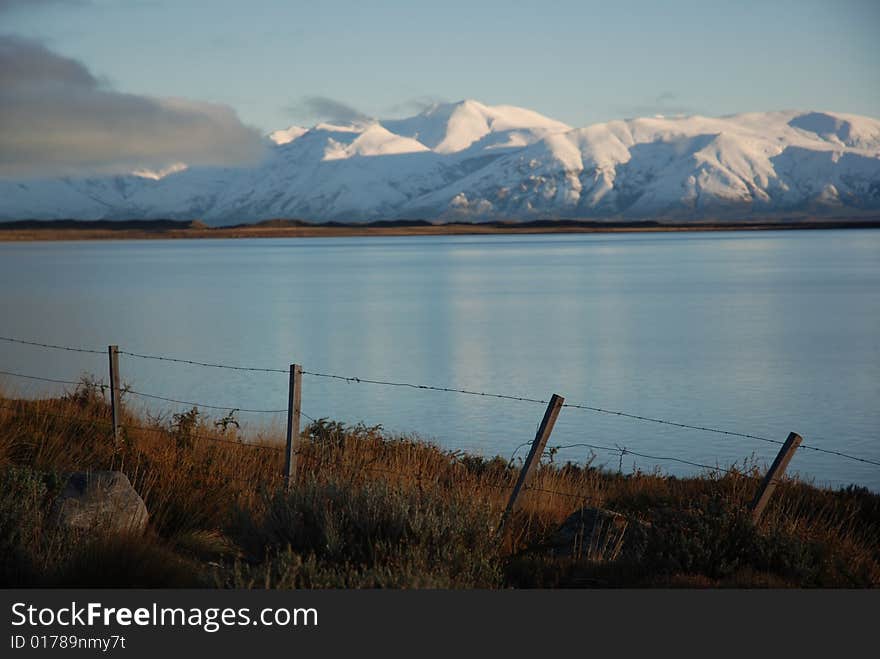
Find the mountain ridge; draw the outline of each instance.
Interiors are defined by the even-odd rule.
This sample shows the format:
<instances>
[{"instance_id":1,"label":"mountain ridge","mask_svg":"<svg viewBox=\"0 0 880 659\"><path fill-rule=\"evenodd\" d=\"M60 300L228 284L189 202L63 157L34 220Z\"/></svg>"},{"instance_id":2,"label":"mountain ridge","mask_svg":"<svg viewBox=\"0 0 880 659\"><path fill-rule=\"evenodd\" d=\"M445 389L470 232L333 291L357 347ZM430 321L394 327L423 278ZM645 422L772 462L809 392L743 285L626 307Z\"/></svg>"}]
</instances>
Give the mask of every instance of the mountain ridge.
<instances>
[{"instance_id":1,"label":"mountain ridge","mask_svg":"<svg viewBox=\"0 0 880 659\"><path fill-rule=\"evenodd\" d=\"M435 221L480 221L578 218L628 221L661 218L683 221L756 218L791 213L819 216L880 213L880 121L868 117L812 110L747 113L715 118L696 115L615 120L577 129L524 108L486 105L469 100L432 106L412 118L384 120L366 119L345 123L325 122L309 128L294 126L268 134L266 159L257 166L245 168L210 168L171 163L165 171L76 178L0 180L0 219L108 219L137 218L200 219L211 225L293 216L318 221L363 222L417 217Z\"/></svg>"}]
</instances>

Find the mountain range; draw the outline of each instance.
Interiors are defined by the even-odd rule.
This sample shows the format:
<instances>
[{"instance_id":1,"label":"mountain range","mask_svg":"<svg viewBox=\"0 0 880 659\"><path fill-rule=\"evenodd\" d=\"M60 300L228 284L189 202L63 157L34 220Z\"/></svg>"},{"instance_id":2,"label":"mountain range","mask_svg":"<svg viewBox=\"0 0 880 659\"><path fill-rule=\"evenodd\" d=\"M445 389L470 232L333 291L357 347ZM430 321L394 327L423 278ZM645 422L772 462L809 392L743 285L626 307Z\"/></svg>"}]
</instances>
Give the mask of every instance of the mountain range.
<instances>
[{"instance_id":1,"label":"mountain range","mask_svg":"<svg viewBox=\"0 0 880 659\"><path fill-rule=\"evenodd\" d=\"M161 171L138 171L122 175L10 180L0 178L0 219L197 219L215 225L279 218L354 222L409 218L434 220L641 219L707 220L763 218L788 215L833 216L880 216L880 120L851 114L789 111L749 113L722 117L685 116L626 119L575 128L530 110L511 106L491 106L468 100L454 103L437 104L410 118L318 124L310 128L293 126L266 136L266 157L256 165L236 168L191 167L179 162Z\"/></svg>"}]
</instances>

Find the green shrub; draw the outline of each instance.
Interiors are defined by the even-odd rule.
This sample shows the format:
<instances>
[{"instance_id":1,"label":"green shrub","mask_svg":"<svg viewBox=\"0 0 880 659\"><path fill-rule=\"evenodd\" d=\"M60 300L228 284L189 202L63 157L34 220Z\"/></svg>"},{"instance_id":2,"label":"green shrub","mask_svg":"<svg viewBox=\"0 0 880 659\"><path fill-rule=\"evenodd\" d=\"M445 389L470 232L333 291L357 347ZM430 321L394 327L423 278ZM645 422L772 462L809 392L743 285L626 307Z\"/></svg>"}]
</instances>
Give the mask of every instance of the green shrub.
<instances>
[{"instance_id":1,"label":"green shrub","mask_svg":"<svg viewBox=\"0 0 880 659\"><path fill-rule=\"evenodd\" d=\"M2 559L0 566L0 586L28 585L37 581L51 540L44 531L46 513L52 496L58 488L58 479L54 476L45 476L30 469L11 466L0 469L0 555Z\"/></svg>"},{"instance_id":2,"label":"green shrub","mask_svg":"<svg viewBox=\"0 0 880 659\"><path fill-rule=\"evenodd\" d=\"M719 496L705 499L704 505L687 509L663 509L655 512L647 537L643 566L651 574L693 574L721 580L730 578L741 571L769 572L801 585L820 585L822 580L823 546L775 529L763 535L752 522L749 512L744 508L729 504Z\"/></svg>"},{"instance_id":3,"label":"green shrub","mask_svg":"<svg viewBox=\"0 0 880 659\"><path fill-rule=\"evenodd\" d=\"M382 480L357 485L309 482L298 486L289 494L277 493L267 501L266 512L261 524L244 535L270 551L263 553L264 564L258 577L251 569L249 578L271 582L276 587L491 587L500 584L500 564L492 531L494 517L486 507L473 504L463 497L450 500L435 494L393 488Z\"/></svg>"}]
</instances>

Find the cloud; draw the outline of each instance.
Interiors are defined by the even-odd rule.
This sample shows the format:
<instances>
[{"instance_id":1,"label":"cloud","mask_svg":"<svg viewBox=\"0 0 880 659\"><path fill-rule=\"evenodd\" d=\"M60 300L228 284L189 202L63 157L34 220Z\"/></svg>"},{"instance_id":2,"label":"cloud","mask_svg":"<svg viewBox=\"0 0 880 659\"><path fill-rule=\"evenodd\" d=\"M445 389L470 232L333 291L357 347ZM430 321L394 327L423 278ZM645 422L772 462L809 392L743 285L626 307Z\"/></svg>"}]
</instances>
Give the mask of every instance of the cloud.
<instances>
[{"instance_id":1,"label":"cloud","mask_svg":"<svg viewBox=\"0 0 880 659\"><path fill-rule=\"evenodd\" d=\"M287 113L300 120L320 120L344 123L349 123L368 120L370 116L343 102L323 96L309 96L303 98L298 102L285 108Z\"/></svg>"},{"instance_id":2,"label":"cloud","mask_svg":"<svg viewBox=\"0 0 880 659\"><path fill-rule=\"evenodd\" d=\"M253 162L261 157L265 143L258 131L244 125L229 106L175 98L159 98L119 92L105 86L80 62L54 53L38 42L11 35L0 35L0 177L19 177L124 172L140 169L159 170L181 161L190 165L233 165Z\"/></svg>"},{"instance_id":3,"label":"cloud","mask_svg":"<svg viewBox=\"0 0 880 659\"><path fill-rule=\"evenodd\" d=\"M342 101L322 96L307 96L284 108L285 112L295 119L303 122L318 121L325 121L345 124L364 121L370 121L373 117ZM426 95L411 98L387 107L384 111L394 115L404 114L408 115L418 113L436 105L447 101L439 97Z\"/></svg>"},{"instance_id":4,"label":"cloud","mask_svg":"<svg viewBox=\"0 0 880 659\"><path fill-rule=\"evenodd\" d=\"M0 35L0 82L3 86L54 83L83 87L98 87L98 81L85 66L75 60L56 55L37 42L25 38L8 35Z\"/></svg>"},{"instance_id":5,"label":"cloud","mask_svg":"<svg viewBox=\"0 0 880 659\"><path fill-rule=\"evenodd\" d=\"M411 98L392 105L387 108L387 111L392 114L401 114L420 113L439 104L448 103L448 99L430 95L424 95Z\"/></svg>"}]
</instances>

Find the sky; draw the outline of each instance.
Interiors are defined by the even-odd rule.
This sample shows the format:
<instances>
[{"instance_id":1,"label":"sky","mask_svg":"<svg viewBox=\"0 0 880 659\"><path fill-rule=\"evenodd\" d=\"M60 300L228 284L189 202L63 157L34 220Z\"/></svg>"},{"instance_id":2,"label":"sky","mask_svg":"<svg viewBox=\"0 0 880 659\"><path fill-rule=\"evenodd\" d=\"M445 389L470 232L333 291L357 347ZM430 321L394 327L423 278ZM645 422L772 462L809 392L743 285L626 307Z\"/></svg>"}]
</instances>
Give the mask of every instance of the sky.
<instances>
[{"instance_id":1,"label":"sky","mask_svg":"<svg viewBox=\"0 0 880 659\"><path fill-rule=\"evenodd\" d=\"M232 151L259 134L294 124L310 124L349 113L380 117L408 116L434 102L472 98L488 104L521 105L577 127L612 119L659 114L702 114L715 116L747 111L812 109L880 116L880 4L877 0L797 1L552 1L484 0L286 2L259 0L0 0L0 40L6 45L0 67L19 70L16 92L7 87L5 98L28 123L29 134L42 134L22 100L34 91L18 63L32 56L79 66L90 78L63 79L87 110L105 119L104 102L145 101L136 117L156 125L141 137L138 121L130 121L136 156L149 141L180 141L186 128L205 118L204 136L218 126L233 134ZM22 145L22 127L14 144L0 135L0 148L8 151L6 170L0 154L0 176L25 162L29 145ZM225 159L200 142L182 156L193 162ZM52 101L64 107L67 92L48 92L43 78L37 100L43 110ZM180 128L171 137L158 138L162 124ZM53 138L45 137L41 152L51 150ZM100 163L100 148L88 157ZM47 119L64 121L60 112Z\"/></svg>"}]
</instances>

